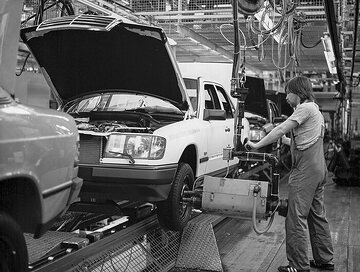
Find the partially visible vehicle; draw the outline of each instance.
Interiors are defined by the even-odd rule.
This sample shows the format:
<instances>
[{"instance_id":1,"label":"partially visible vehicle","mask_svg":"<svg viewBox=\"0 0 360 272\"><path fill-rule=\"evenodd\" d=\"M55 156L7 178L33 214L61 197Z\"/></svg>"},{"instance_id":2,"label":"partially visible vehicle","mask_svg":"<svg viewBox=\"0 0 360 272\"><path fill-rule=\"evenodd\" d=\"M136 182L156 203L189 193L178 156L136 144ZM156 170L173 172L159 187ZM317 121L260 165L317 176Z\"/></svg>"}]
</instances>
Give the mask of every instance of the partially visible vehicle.
<instances>
[{"instance_id":1,"label":"partially visible vehicle","mask_svg":"<svg viewBox=\"0 0 360 272\"><path fill-rule=\"evenodd\" d=\"M23 232L33 233L35 238L40 237L45 231L49 229L53 222L65 212L69 206L77 197L83 181L77 177L79 149L78 142L79 137L74 119L70 115L52 110L25 106L15 102L9 93L13 91L19 34L20 16L22 8L22 1L16 0L6 0L0 6L0 19L2 26L2 39L0 45L0 271L27 271L28 263L28 254Z\"/></svg>"},{"instance_id":2,"label":"partially visible vehicle","mask_svg":"<svg viewBox=\"0 0 360 272\"><path fill-rule=\"evenodd\" d=\"M248 89L248 94L245 101L245 110L244 115L250 125L250 131L247 139L255 142L259 141L263 138L278 124L286 120L286 116L282 115L276 103L267 97L263 78L247 76L244 86ZM284 166L288 171L289 167L289 148L284 145L278 145L278 143L274 143L257 150L257 152L277 154L282 166ZM262 175L262 172L250 171L260 165L260 163L250 164L246 162L240 162L236 175L247 175L251 172L255 172L257 179L259 174Z\"/></svg>"},{"instance_id":3,"label":"partially visible vehicle","mask_svg":"<svg viewBox=\"0 0 360 272\"><path fill-rule=\"evenodd\" d=\"M76 120L80 135L80 161L79 176L85 181L80 194L82 203L91 209L97 204L127 201L142 204L150 202L156 205L159 222L165 229L180 230L187 224L191 214L191 206L182 202L184 191L192 189L195 179L200 179L206 174L225 176L236 164L236 160L229 162L223 160L223 148L233 144L234 126L233 106L228 95L221 86L199 79L194 79L192 88L187 88L182 78L170 45L162 29L149 26L125 23L111 17L83 15L75 17L66 17L45 21L41 25L22 30L21 38L28 46L40 65L63 111L72 115Z\"/></svg>"},{"instance_id":4,"label":"partially visible vehicle","mask_svg":"<svg viewBox=\"0 0 360 272\"><path fill-rule=\"evenodd\" d=\"M249 140L254 141L259 141L267 135L280 120L285 120L281 114L280 114L276 104L272 101L268 99L265 100L267 112L265 115L261 115L253 111L250 111L245 102L245 110L244 117L249 121L250 125L250 129ZM269 152L269 146L265 149Z\"/></svg>"},{"instance_id":5,"label":"partially visible vehicle","mask_svg":"<svg viewBox=\"0 0 360 272\"><path fill-rule=\"evenodd\" d=\"M259 141L267 135L278 122L285 120L285 116L282 116L276 104L271 100L267 99L265 89L264 81L262 78L247 76L246 81L244 85L248 90L248 94L245 101L245 118L249 121L250 125L250 129L249 140L254 141ZM269 145L269 146L262 148L260 152L272 152L273 145Z\"/></svg>"}]
</instances>

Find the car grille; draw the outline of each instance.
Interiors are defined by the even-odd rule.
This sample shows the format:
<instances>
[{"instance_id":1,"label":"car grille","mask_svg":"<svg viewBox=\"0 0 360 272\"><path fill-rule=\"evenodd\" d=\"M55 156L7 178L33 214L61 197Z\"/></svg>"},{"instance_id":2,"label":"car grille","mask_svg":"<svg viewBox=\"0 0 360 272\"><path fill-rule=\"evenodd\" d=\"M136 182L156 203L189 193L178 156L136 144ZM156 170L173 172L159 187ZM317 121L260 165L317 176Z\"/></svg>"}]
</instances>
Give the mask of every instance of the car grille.
<instances>
[{"instance_id":1,"label":"car grille","mask_svg":"<svg viewBox=\"0 0 360 272\"><path fill-rule=\"evenodd\" d=\"M98 16L79 14L81 15L68 16L64 17L52 18L48 20L43 21L37 28L37 30L42 30L50 28L65 27L73 27L92 28L96 27L102 30L107 30L112 27L120 21L118 19L107 16Z\"/></svg>"},{"instance_id":2,"label":"car grille","mask_svg":"<svg viewBox=\"0 0 360 272\"><path fill-rule=\"evenodd\" d=\"M104 137L100 136L96 136L83 134L80 134L80 163L93 164L100 164L100 158L102 158L103 149L104 147L105 141Z\"/></svg>"}]
</instances>

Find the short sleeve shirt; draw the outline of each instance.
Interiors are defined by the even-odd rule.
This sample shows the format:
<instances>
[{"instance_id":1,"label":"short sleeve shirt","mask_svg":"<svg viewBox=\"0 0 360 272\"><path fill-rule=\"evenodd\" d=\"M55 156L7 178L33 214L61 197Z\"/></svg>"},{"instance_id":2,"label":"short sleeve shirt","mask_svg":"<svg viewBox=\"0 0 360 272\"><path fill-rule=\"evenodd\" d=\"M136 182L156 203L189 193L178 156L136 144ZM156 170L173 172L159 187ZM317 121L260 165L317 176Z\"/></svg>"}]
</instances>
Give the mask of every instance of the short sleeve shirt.
<instances>
[{"instance_id":1,"label":"short sleeve shirt","mask_svg":"<svg viewBox=\"0 0 360 272\"><path fill-rule=\"evenodd\" d=\"M295 109L293 113L288 119L298 122L298 126L293 129L294 139L295 144L297 149L304 150L308 148L314 144L318 140L322 133L322 128L324 125L324 119L319 109L317 104L313 102L305 102L298 105Z\"/></svg>"}]
</instances>

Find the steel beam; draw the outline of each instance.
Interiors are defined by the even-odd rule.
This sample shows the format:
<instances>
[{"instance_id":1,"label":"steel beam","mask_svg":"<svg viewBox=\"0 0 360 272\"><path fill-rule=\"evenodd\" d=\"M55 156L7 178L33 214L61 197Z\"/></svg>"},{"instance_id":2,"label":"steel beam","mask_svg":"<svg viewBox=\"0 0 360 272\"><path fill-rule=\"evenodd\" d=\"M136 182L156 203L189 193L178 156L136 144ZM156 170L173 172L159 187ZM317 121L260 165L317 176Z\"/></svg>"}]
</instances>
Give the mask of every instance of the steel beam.
<instances>
[{"instance_id":1,"label":"steel beam","mask_svg":"<svg viewBox=\"0 0 360 272\"><path fill-rule=\"evenodd\" d=\"M340 50L340 45L338 29L336 24L337 20L335 8L333 0L326 0L328 1L324 1L325 11L328 25L329 33L331 40L334 52L335 59L338 77L340 81L346 84L346 80L344 76L343 69L342 64L341 66L342 60L342 56ZM344 89L340 91L343 92Z\"/></svg>"}]
</instances>

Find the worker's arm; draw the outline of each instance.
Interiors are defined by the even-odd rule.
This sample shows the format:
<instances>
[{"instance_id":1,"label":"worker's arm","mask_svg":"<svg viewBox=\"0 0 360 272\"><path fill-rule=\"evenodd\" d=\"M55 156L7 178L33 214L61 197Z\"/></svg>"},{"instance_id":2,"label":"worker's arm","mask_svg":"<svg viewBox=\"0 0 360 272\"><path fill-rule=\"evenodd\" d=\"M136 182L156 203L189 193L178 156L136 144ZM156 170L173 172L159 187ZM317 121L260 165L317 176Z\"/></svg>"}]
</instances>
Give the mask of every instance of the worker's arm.
<instances>
[{"instance_id":1,"label":"worker's arm","mask_svg":"<svg viewBox=\"0 0 360 272\"><path fill-rule=\"evenodd\" d=\"M292 129L298 126L298 123L295 121L287 119L287 120L282 123L274 128L273 130L260 141L256 143L249 141L246 144L246 146L250 146L253 149L258 149L262 147L266 146L276 141L281 137L287 133Z\"/></svg>"}]
</instances>

